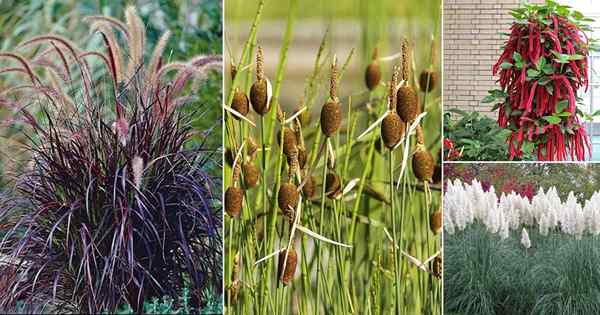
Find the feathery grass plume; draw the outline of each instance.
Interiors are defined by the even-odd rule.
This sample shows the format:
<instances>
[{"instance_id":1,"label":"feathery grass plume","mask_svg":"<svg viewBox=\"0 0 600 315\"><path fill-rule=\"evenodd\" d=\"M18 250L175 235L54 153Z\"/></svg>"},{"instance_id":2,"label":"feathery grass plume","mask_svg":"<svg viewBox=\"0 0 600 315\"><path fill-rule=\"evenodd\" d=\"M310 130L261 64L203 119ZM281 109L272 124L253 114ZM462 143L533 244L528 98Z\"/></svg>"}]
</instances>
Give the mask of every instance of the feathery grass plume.
<instances>
[{"instance_id":1,"label":"feathery grass plume","mask_svg":"<svg viewBox=\"0 0 600 315\"><path fill-rule=\"evenodd\" d=\"M115 45L106 36L102 36L107 51L83 51L67 39L52 34L30 38L20 45L20 49L29 49L35 45L50 44L72 73L81 74L59 84L75 88L68 103L78 105L72 112L60 107L62 96L30 67L30 62L11 53L0 54L12 58L26 71L31 70L26 80L34 82L31 91L38 99L30 105L28 99L17 99L17 114L27 127L22 130L30 140L26 148L31 157L28 170L16 178L16 188L10 196L1 198L0 222L9 222L9 228L0 241L0 254L10 258L9 266L14 269L16 281L0 283L0 308L11 306L18 300L28 305L46 304L58 312L90 313L113 312L122 304L129 304L138 312L143 312L143 301L152 297L175 296L186 287L190 290L192 306L199 307L205 303L205 291L220 292L222 277L222 253L221 214L215 179L204 172L211 158L209 149L203 145L189 146L193 133L190 116L177 110L174 103L193 78L193 71L203 71L221 61L219 56L195 58L172 77L156 75L156 82L144 81L143 62L144 29L133 8L128 8L125 34L130 43L129 53L137 64L128 74L124 91L119 83ZM92 81L91 70L86 58L98 57L108 78ZM26 106L36 106L41 110L37 118L27 110ZM151 77L166 66L158 62L157 69L149 69ZM2 93L16 91L8 87ZM107 22L112 26L122 24Z\"/></svg>"},{"instance_id":2,"label":"feathery grass plume","mask_svg":"<svg viewBox=\"0 0 600 315\"><path fill-rule=\"evenodd\" d=\"M529 235L526 229L524 228L522 229L521 238L521 244L527 249L529 249L531 246L531 242L529 238Z\"/></svg>"}]
</instances>

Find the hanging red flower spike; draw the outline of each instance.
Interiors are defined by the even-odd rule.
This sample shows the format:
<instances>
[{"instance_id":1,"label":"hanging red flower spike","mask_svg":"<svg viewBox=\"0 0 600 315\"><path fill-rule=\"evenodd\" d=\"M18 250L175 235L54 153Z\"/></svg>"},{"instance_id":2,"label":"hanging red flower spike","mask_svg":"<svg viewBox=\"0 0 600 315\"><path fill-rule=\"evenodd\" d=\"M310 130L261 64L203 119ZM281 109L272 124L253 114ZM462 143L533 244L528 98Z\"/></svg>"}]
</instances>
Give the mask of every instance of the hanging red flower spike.
<instances>
[{"instance_id":1,"label":"hanging red flower spike","mask_svg":"<svg viewBox=\"0 0 600 315\"><path fill-rule=\"evenodd\" d=\"M587 59L589 54L589 40L583 31L589 28L583 23L588 21L580 13L548 0L545 5L528 5L510 12L515 18L501 56L492 68L493 74L498 76L499 89L494 90L482 101L487 103L496 102L494 109L499 109L498 123L501 128L509 129L511 133L507 140L510 159L521 158L523 154L524 142L530 142L535 145L533 153L537 154L538 160L584 160L587 153L591 155L590 141L580 117L581 112L577 108L577 91L582 87L587 91L588 83Z\"/></svg>"}]
</instances>

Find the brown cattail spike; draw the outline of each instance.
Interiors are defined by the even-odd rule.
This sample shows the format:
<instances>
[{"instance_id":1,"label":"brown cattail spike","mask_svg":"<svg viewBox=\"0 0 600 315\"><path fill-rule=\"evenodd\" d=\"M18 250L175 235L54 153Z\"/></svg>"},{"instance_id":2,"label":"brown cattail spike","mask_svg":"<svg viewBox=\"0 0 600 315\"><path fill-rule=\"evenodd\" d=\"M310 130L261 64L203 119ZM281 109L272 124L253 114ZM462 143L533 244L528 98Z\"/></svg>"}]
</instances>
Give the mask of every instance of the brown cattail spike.
<instances>
[{"instance_id":1,"label":"brown cattail spike","mask_svg":"<svg viewBox=\"0 0 600 315\"><path fill-rule=\"evenodd\" d=\"M227 214L234 218L239 218L241 212L244 194L242 189L238 187L234 186L230 186L225 193L225 210Z\"/></svg>"},{"instance_id":2,"label":"brown cattail spike","mask_svg":"<svg viewBox=\"0 0 600 315\"><path fill-rule=\"evenodd\" d=\"M367 87L370 91L374 90L379 84L381 80L381 68L377 59L378 57L378 50L376 46L373 51L373 56L371 61L369 65L367 66L365 74L365 80Z\"/></svg>"},{"instance_id":3,"label":"brown cattail spike","mask_svg":"<svg viewBox=\"0 0 600 315\"><path fill-rule=\"evenodd\" d=\"M290 220L291 217L293 220L293 214L298 204L299 200L299 194L296 185L290 182L286 182L288 183L283 183L280 187L278 195L278 206Z\"/></svg>"},{"instance_id":4,"label":"brown cattail spike","mask_svg":"<svg viewBox=\"0 0 600 315\"><path fill-rule=\"evenodd\" d=\"M419 86L422 92L430 92L436 87L437 79L437 73L432 70L428 69L423 71L420 75L419 80Z\"/></svg>"},{"instance_id":5,"label":"brown cattail spike","mask_svg":"<svg viewBox=\"0 0 600 315\"><path fill-rule=\"evenodd\" d=\"M383 120L381 126L381 137L385 146L391 150L399 143L401 139L404 134L405 129L405 125L399 115L394 111L390 111L387 115Z\"/></svg>"},{"instance_id":6,"label":"brown cattail spike","mask_svg":"<svg viewBox=\"0 0 600 315\"><path fill-rule=\"evenodd\" d=\"M434 168L434 161L432 155L426 149L422 144L418 144L412 162L413 171L417 179L422 181L431 182L433 176Z\"/></svg>"},{"instance_id":7,"label":"brown cattail spike","mask_svg":"<svg viewBox=\"0 0 600 315\"><path fill-rule=\"evenodd\" d=\"M305 149L301 148L299 148L298 151L298 161L299 167L300 169L304 169L307 159L307 154Z\"/></svg>"},{"instance_id":8,"label":"brown cattail spike","mask_svg":"<svg viewBox=\"0 0 600 315\"><path fill-rule=\"evenodd\" d=\"M440 256L436 256L433 261L432 264L432 273L436 278L441 279L443 270L443 266L442 259Z\"/></svg>"},{"instance_id":9,"label":"brown cattail spike","mask_svg":"<svg viewBox=\"0 0 600 315\"><path fill-rule=\"evenodd\" d=\"M329 172L326 177L326 194L328 198L333 199L337 198L341 193L341 182L339 178L335 173L331 172Z\"/></svg>"},{"instance_id":10,"label":"brown cattail spike","mask_svg":"<svg viewBox=\"0 0 600 315\"><path fill-rule=\"evenodd\" d=\"M394 148L404 135L406 126L404 122L396 112L396 97L395 88L397 85L399 72L397 67L395 67L393 72L392 79L389 84L388 105L389 110L381 125L381 137L384 144L388 149Z\"/></svg>"},{"instance_id":11,"label":"brown cattail spike","mask_svg":"<svg viewBox=\"0 0 600 315\"><path fill-rule=\"evenodd\" d=\"M294 248L289 250L284 250L279 253L278 262L278 277L281 282L285 285L287 285L291 283L294 277L296 269L298 256ZM287 254L287 261L286 258L286 252ZM285 271L284 268L284 263L285 265Z\"/></svg>"},{"instance_id":12,"label":"brown cattail spike","mask_svg":"<svg viewBox=\"0 0 600 315\"><path fill-rule=\"evenodd\" d=\"M404 85L398 89L397 94L397 111L400 117L407 122L413 122L419 113L419 109L418 98L416 91L410 85Z\"/></svg>"},{"instance_id":13,"label":"brown cattail spike","mask_svg":"<svg viewBox=\"0 0 600 315\"><path fill-rule=\"evenodd\" d=\"M442 212L440 211L436 211L430 215L430 226L431 230L434 234L438 234L441 232L442 228Z\"/></svg>"},{"instance_id":14,"label":"brown cattail spike","mask_svg":"<svg viewBox=\"0 0 600 315\"><path fill-rule=\"evenodd\" d=\"M335 134L341 125L342 116L340 104L336 102L330 101L325 104L322 109L321 114L320 120L321 124L321 129L323 133L326 137L330 137Z\"/></svg>"},{"instance_id":15,"label":"brown cattail spike","mask_svg":"<svg viewBox=\"0 0 600 315\"><path fill-rule=\"evenodd\" d=\"M297 146L297 141L296 136L293 130L287 127L285 127L285 128L281 130L278 136L278 141L281 146L281 141L283 136L283 153L288 157L290 157L296 155L298 151ZM283 131L283 135L281 134Z\"/></svg>"},{"instance_id":16,"label":"brown cattail spike","mask_svg":"<svg viewBox=\"0 0 600 315\"><path fill-rule=\"evenodd\" d=\"M259 180L260 174L260 172L257 166L251 161L247 161L243 163L242 169L244 177L244 183L246 188L252 188L256 186Z\"/></svg>"},{"instance_id":17,"label":"brown cattail spike","mask_svg":"<svg viewBox=\"0 0 600 315\"><path fill-rule=\"evenodd\" d=\"M432 178L432 182L435 184L440 184L442 179L442 166L438 163L436 163L434 167L434 172Z\"/></svg>"},{"instance_id":18,"label":"brown cattail spike","mask_svg":"<svg viewBox=\"0 0 600 315\"><path fill-rule=\"evenodd\" d=\"M244 93L237 88L236 87L232 103L232 108L244 116L248 115L249 109L249 102L248 98L245 93ZM237 115L233 115L234 118L239 120L240 119Z\"/></svg>"},{"instance_id":19,"label":"brown cattail spike","mask_svg":"<svg viewBox=\"0 0 600 315\"><path fill-rule=\"evenodd\" d=\"M259 45L257 52L256 69L257 80L252 86L250 92L250 101L252 106L256 113L262 116L268 112L270 108L269 100L268 89L268 85L267 80L264 75L263 64L263 54L262 49Z\"/></svg>"},{"instance_id":20,"label":"brown cattail spike","mask_svg":"<svg viewBox=\"0 0 600 315\"><path fill-rule=\"evenodd\" d=\"M235 156L233 152L230 148L226 148L224 154L224 159L228 166L229 165L231 168L233 165L233 161L234 163Z\"/></svg>"},{"instance_id":21,"label":"brown cattail spike","mask_svg":"<svg viewBox=\"0 0 600 315\"><path fill-rule=\"evenodd\" d=\"M340 127L342 118L341 107L338 100L337 95L337 70L335 57L331 67L330 88L330 99L323 107L321 111L321 115L320 119L321 125L321 129L323 133L326 137L331 137Z\"/></svg>"}]
</instances>

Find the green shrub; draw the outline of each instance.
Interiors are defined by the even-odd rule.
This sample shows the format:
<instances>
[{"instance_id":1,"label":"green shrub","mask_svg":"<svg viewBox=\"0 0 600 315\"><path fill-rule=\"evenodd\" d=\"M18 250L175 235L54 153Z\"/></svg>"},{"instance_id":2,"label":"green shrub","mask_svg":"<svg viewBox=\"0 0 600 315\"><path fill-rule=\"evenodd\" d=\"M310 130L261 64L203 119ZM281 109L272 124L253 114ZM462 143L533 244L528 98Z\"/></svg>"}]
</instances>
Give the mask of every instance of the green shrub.
<instances>
[{"instance_id":1,"label":"green shrub","mask_svg":"<svg viewBox=\"0 0 600 315\"><path fill-rule=\"evenodd\" d=\"M500 128L495 120L477 112L467 112L456 109L450 109L445 113L444 122L444 131L445 137L451 140L458 151L462 151L462 156L456 160L469 161L502 161L509 160L509 155L506 142L511 131ZM523 145L523 155L522 160L535 160L531 153L533 149L533 144L525 141Z\"/></svg>"}]
</instances>

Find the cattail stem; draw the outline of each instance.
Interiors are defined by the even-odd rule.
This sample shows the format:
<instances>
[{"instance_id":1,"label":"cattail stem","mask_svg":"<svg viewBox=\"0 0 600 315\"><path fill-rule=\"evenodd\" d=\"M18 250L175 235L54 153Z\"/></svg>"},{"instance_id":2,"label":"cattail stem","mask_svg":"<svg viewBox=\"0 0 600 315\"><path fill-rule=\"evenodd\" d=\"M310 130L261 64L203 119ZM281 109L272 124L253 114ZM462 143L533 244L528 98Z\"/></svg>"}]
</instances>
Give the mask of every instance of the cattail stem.
<instances>
[{"instance_id":1,"label":"cattail stem","mask_svg":"<svg viewBox=\"0 0 600 315\"><path fill-rule=\"evenodd\" d=\"M394 160L393 151L389 150L388 153L389 164L388 165L388 173L390 182L389 186L390 202L390 210L392 218L392 234L393 238L392 251L394 259L394 286L396 294L396 298L394 303L395 309L396 314L400 314L400 286L401 280L399 276L401 266L399 263L399 255L397 250L398 242L398 235L395 208L395 195L393 182L394 174Z\"/></svg>"}]
</instances>

